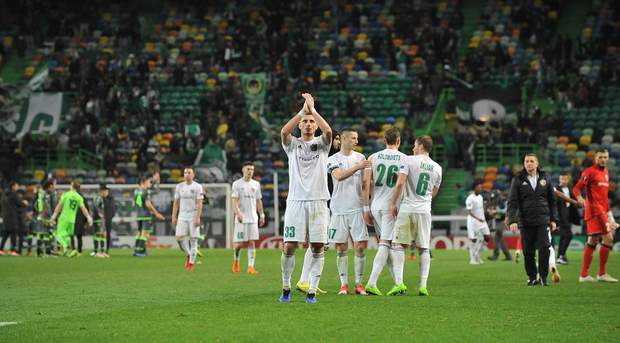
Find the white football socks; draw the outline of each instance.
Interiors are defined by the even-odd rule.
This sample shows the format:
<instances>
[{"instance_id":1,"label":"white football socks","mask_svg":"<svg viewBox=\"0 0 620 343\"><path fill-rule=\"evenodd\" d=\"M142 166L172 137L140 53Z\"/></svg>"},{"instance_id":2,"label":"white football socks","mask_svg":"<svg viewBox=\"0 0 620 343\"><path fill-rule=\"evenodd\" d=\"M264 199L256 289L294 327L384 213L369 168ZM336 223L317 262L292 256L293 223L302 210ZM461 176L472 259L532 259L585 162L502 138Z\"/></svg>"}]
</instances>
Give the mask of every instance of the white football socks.
<instances>
[{"instance_id":1,"label":"white football socks","mask_svg":"<svg viewBox=\"0 0 620 343\"><path fill-rule=\"evenodd\" d=\"M311 246L309 245L305 252L303 264L302 271L300 279L300 283L305 284L310 282L310 265L312 261L312 253Z\"/></svg>"},{"instance_id":2,"label":"white football socks","mask_svg":"<svg viewBox=\"0 0 620 343\"><path fill-rule=\"evenodd\" d=\"M356 285L362 283L363 277L365 271L366 261L366 255L362 252L356 251L356 254L354 258L355 280Z\"/></svg>"},{"instance_id":3,"label":"white football socks","mask_svg":"<svg viewBox=\"0 0 620 343\"><path fill-rule=\"evenodd\" d=\"M187 238L182 238L181 240L177 240L179 247L185 254L187 256L189 256L189 253L190 251Z\"/></svg>"},{"instance_id":4,"label":"white football socks","mask_svg":"<svg viewBox=\"0 0 620 343\"><path fill-rule=\"evenodd\" d=\"M557 268L556 265L556 254L553 245L550 245L549 248L549 253L550 251L549 258L549 268Z\"/></svg>"},{"instance_id":5,"label":"white football socks","mask_svg":"<svg viewBox=\"0 0 620 343\"><path fill-rule=\"evenodd\" d=\"M479 239L476 243L475 255L476 261L481 262L480 255L480 253L485 243L486 242L482 239Z\"/></svg>"},{"instance_id":6,"label":"white football socks","mask_svg":"<svg viewBox=\"0 0 620 343\"><path fill-rule=\"evenodd\" d=\"M393 246L390 246L389 250L388 251L388 256L386 260L386 265L391 277L392 277L392 280L395 280L394 268L393 259L394 261L393 254Z\"/></svg>"},{"instance_id":7,"label":"white football socks","mask_svg":"<svg viewBox=\"0 0 620 343\"><path fill-rule=\"evenodd\" d=\"M249 246L248 249L248 267L254 267L255 263L256 250L255 247Z\"/></svg>"},{"instance_id":8,"label":"white football socks","mask_svg":"<svg viewBox=\"0 0 620 343\"><path fill-rule=\"evenodd\" d=\"M427 282L429 274L431 261L430 254L428 249L423 249L420 253L420 288L426 288L427 286Z\"/></svg>"},{"instance_id":9,"label":"white football socks","mask_svg":"<svg viewBox=\"0 0 620 343\"><path fill-rule=\"evenodd\" d=\"M476 261L476 256L477 242L478 241L474 242L475 241L470 239L468 242L469 248L470 263L475 263Z\"/></svg>"},{"instance_id":10,"label":"white football socks","mask_svg":"<svg viewBox=\"0 0 620 343\"><path fill-rule=\"evenodd\" d=\"M348 283L348 255L346 251L344 252L338 252L337 255L337 265L340 278L341 282L341 286L349 284Z\"/></svg>"},{"instance_id":11,"label":"white football socks","mask_svg":"<svg viewBox=\"0 0 620 343\"><path fill-rule=\"evenodd\" d=\"M190 249L190 262L191 264L195 264L197 254L198 246L198 239L196 238L191 238L189 243Z\"/></svg>"},{"instance_id":12,"label":"white football socks","mask_svg":"<svg viewBox=\"0 0 620 343\"><path fill-rule=\"evenodd\" d=\"M295 265L295 254L288 255L283 251L281 258L281 265L282 275L283 289L289 290L291 286L290 282L292 273L293 273Z\"/></svg>"},{"instance_id":13,"label":"white football socks","mask_svg":"<svg viewBox=\"0 0 620 343\"><path fill-rule=\"evenodd\" d=\"M393 261L393 268L395 284L398 285L403 284L403 275L405 255L405 249L401 246L393 247L392 251Z\"/></svg>"},{"instance_id":14,"label":"white football socks","mask_svg":"<svg viewBox=\"0 0 620 343\"><path fill-rule=\"evenodd\" d=\"M373 267L370 275L368 281L368 286L372 287L376 287L376 283L380 274L388 259L389 255L390 246L384 243L380 243L378 247L377 253L373 261Z\"/></svg>"},{"instance_id":15,"label":"white football socks","mask_svg":"<svg viewBox=\"0 0 620 343\"><path fill-rule=\"evenodd\" d=\"M311 258L310 275L311 273L310 286L308 293L315 294L317 289L319 285L320 279L324 264L324 252L317 253L313 253Z\"/></svg>"}]
</instances>

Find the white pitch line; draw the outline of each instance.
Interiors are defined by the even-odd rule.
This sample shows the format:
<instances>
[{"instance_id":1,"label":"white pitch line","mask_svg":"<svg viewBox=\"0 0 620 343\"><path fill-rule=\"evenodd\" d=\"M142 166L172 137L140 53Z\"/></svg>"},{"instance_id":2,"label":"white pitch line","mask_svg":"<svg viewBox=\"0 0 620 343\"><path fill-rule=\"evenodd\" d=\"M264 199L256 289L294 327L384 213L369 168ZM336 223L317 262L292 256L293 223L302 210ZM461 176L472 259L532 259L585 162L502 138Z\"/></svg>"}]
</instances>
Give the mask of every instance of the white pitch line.
<instances>
[{"instance_id":1,"label":"white pitch line","mask_svg":"<svg viewBox=\"0 0 620 343\"><path fill-rule=\"evenodd\" d=\"M5 326L15 325L19 323L15 322L0 322L0 327Z\"/></svg>"}]
</instances>

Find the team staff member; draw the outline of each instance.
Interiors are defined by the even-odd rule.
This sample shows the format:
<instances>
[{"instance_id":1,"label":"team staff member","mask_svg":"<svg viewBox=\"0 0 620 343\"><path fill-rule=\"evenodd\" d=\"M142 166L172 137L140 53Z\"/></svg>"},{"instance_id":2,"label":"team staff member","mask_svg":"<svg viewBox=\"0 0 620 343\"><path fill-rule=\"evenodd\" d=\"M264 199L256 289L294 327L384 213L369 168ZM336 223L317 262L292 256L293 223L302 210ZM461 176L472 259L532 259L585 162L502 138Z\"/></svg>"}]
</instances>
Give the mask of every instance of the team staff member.
<instances>
[{"instance_id":1,"label":"team staff member","mask_svg":"<svg viewBox=\"0 0 620 343\"><path fill-rule=\"evenodd\" d=\"M11 248L10 254L13 256L19 256L20 247L23 243L23 235L21 232L22 221L20 217L23 209L25 209L28 204L25 200L21 200L17 192L20 185L15 181L11 181L8 188L2 198L2 213L4 229L2 236L0 255L4 255L4 246L8 238L10 238ZM19 241L17 241L17 236L21 234L22 235Z\"/></svg>"},{"instance_id":2,"label":"team staff member","mask_svg":"<svg viewBox=\"0 0 620 343\"><path fill-rule=\"evenodd\" d=\"M569 186L571 178L570 174L567 172L560 172L559 185L555 191L556 196L558 199L557 206L558 204L559 226L560 240L559 242L557 263L565 265L568 264L568 260L566 256L566 252L569 246L573 236L572 231L572 225L581 225L581 219L577 207L579 207L578 201L572 195L570 191L572 187Z\"/></svg>"},{"instance_id":3,"label":"team staff member","mask_svg":"<svg viewBox=\"0 0 620 343\"><path fill-rule=\"evenodd\" d=\"M116 206L114 198L110 192L110 189L103 183L100 187L100 193L103 200L104 212L104 216L105 238L106 242L105 257L109 257L109 253L111 246L111 240L112 220L116 213Z\"/></svg>"},{"instance_id":4,"label":"team staff member","mask_svg":"<svg viewBox=\"0 0 620 343\"><path fill-rule=\"evenodd\" d=\"M547 286L547 278L549 266L550 242L548 230L555 231L558 219L556 199L551 181L547 174L538 168L539 163L536 154L529 153L524 156L523 164L525 168L513 178L508 201L508 221L511 232L516 232L520 223L525 269L529 279L528 286L540 285ZM535 252L538 248L538 271L536 265ZM540 278L537 277L537 271Z\"/></svg>"}]
</instances>

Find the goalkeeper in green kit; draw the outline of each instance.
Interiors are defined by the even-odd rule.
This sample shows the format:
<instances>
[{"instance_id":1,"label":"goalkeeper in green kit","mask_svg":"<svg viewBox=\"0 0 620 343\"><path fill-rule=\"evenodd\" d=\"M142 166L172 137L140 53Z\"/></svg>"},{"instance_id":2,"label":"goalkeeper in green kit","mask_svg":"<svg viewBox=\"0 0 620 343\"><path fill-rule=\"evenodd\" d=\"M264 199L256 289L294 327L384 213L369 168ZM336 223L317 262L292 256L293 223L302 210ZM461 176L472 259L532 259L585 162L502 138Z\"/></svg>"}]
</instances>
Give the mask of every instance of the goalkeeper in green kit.
<instances>
[{"instance_id":1,"label":"goalkeeper in green kit","mask_svg":"<svg viewBox=\"0 0 620 343\"><path fill-rule=\"evenodd\" d=\"M80 187L80 183L74 180L71 184L71 190L62 195L58 204L55 209L54 213L51 218L52 224L58 217L58 221L56 229L56 239L61 246L62 246L64 255L67 256L70 250L71 238L74 232L75 225L78 208L80 209L86 218L89 226L92 226L93 220L88 211L84 205L84 200L82 196L78 194Z\"/></svg>"}]
</instances>

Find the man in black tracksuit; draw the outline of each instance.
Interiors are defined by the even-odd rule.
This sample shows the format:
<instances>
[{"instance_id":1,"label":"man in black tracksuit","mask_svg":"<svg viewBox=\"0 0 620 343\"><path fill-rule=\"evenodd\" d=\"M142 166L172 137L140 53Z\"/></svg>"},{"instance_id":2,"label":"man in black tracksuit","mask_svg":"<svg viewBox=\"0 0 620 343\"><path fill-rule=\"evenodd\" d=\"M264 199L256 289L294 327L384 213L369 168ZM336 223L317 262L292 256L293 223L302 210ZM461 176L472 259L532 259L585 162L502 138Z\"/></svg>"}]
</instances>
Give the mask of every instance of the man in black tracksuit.
<instances>
[{"instance_id":1,"label":"man in black tracksuit","mask_svg":"<svg viewBox=\"0 0 620 343\"><path fill-rule=\"evenodd\" d=\"M72 249L77 252L77 256L81 256L82 254L83 241L83 237L86 231L87 222L86 218L81 211L78 211L76 215L76 220L74 230L74 234L72 237L71 245L72 243ZM91 211L90 207L89 207L87 199L81 191L77 192L84 200L84 205L88 211ZM75 243L77 239L77 244Z\"/></svg>"},{"instance_id":2,"label":"man in black tracksuit","mask_svg":"<svg viewBox=\"0 0 620 343\"><path fill-rule=\"evenodd\" d=\"M525 268L529 279L528 286L540 285L547 286L547 278L549 266L549 253L550 242L548 230L555 231L558 218L556 199L551 181L547 174L538 169L538 157L534 154L526 154L523 161L524 169L513 178L508 201L508 221L511 231L515 232L520 226ZM538 248L538 271L536 265L535 252ZM540 278L537 278L537 271Z\"/></svg>"},{"instance_id":3,"label":"man in black tracksuit","mask_svg":"<svg viewBox=\"0 0 620 343\"><path fill-rule=\"evenodd\" d=\"M19 188L19 184L12 180L9 185L9 189L7 189L2 198L2 213L4 230L0 244L0 255L4 255L4 247L6 242L10 237L11 250L10 254L13 256L19 256L23 242L23 223L22 216L23 210L27 207L28 203L20 198L19 194L17 192Z\"/></svg>"},{"instance_id":4,"label":"man in black tracksuit","mask_svg":"<svg viewBox=\"0 0 620 343\"><path fill-rule=\"evenodd\" d=\"M114 198L110 192L110 190L104 185L102 185L101 188L103 192L102 196L104 204L104 219L106 235L106 249L105 254L109 256L109 250L111 247L111 240L112 220L116 213L116 206Z\"/></svg>"},{"instance_id":5,"label":"man in black tracksuit","mask_svg":"<svg viewBox=\"0 0 620 343\"><path fill-rule=\"evenodd\" d=\"M578 209L579 203L571 192L572 186L569 185L571 177L568 172L562 172L560 175L559 185L555 191L557 199L559 221L558 223L560 236L557 263L565 265L568 264L568 260L566 256L566 252L573 236L572 231L572 225L581 225L581 218Z\"/></svg>"}]
</instances>

